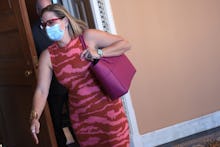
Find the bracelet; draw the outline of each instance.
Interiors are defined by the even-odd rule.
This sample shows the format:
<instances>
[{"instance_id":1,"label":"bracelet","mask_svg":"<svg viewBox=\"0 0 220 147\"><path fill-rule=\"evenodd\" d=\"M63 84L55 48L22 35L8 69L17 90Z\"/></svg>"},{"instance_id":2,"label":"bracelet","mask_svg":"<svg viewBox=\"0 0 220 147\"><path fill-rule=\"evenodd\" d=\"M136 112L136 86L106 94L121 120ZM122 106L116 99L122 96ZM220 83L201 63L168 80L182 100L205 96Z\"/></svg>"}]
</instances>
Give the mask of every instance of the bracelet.
<instances>
[{"instance_id":1,"label":"bracelet","mask_svg":"<svg viewBox=\"0 0 220 147\"><path fill-rule=\"evenodd\" d=\"M37 112L33 111L31 111L30 118L31 121L35 119L37 119L35 120L39 119L39 116Z\"/></svg>"}]
</instances>

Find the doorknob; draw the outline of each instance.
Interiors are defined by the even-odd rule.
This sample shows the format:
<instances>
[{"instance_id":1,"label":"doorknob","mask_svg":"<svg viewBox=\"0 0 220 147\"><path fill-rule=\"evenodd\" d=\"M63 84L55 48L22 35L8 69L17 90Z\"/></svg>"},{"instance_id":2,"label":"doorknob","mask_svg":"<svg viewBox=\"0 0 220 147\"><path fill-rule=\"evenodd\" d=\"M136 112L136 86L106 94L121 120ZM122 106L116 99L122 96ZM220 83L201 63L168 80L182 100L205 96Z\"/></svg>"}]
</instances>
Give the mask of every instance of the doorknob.
<instances>
[{"instance_id":1,"label":"doorknob","mask_svg":"<svg viewBox=\"0 0 220 147\"><path fill-rule=\"evenodd\" d=\"M32 74L32 70L26 70L24 74L27 78L28 77Z\"/></svg>"}]
</instances>

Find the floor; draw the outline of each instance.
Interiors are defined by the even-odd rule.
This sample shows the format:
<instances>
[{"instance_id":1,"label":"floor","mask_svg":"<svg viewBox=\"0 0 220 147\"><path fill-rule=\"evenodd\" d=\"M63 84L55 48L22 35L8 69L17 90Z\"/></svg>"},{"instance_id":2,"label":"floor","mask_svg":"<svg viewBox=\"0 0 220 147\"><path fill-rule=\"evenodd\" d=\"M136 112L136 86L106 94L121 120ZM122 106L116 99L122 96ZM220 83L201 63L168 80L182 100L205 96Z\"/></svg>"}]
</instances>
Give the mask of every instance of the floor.
<instances>
[{"instance_id":1,"label":"floor","mask_svg":"<svg viewBox=\"0 0 220 147\"><path fill-rule=\"evenodd\" d=\"M206 131L187 137L165 144L156 147L220 147L220 127L218 127L207 131Z\"/></svg>"}]
</instances>

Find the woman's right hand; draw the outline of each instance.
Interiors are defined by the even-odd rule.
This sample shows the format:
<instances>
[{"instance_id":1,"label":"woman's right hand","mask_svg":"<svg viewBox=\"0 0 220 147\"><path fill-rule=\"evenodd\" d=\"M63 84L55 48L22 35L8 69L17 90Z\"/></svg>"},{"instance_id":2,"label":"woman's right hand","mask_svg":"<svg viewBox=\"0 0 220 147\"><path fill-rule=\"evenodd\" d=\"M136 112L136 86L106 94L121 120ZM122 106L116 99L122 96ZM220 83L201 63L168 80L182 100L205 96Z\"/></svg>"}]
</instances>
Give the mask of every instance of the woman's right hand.
<instances>
[{"instance_id":1,"label":"woman's right hand","mask_svg":"<svg viewBox=\"0 0 220 147\"><path fill-rule=\"evenodd\" d=\"M39 134L40 124L39 120L38 119L34 119L31 121L31 125L30 130L35 143L38 144L39 142L39 138L38 140L37 134Z\"/></svg>"}]
</instances>

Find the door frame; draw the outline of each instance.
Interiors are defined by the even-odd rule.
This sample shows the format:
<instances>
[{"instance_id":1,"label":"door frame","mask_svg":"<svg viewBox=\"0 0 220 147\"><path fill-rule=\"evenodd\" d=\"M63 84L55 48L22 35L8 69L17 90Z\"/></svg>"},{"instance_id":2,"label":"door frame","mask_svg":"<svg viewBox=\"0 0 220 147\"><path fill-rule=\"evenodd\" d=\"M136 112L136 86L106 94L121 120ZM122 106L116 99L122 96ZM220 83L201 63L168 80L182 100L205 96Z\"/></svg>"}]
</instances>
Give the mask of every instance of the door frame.
<instances>
[{"instance_id":1,"label":"door frame","mask_svg":"<svg viewBox=\"0 0 220 147\"><path fill-rule=\"evenodd\" d=\"M27 37L27 41L29 46L29 49L31 56L29 56L31 59L34 69L35 75L37 75L38 63L38 59L35 47L32 33L31 28L30 21L28 15L28 13L26 5L26 1L24 0L17 0L19 1L19 5L21 12L21 14L24 26L25 33ZM49 136L51 143L52 147L57 147L57 144L54 130L52 120L50 113L49 107L47 103L46 104L43 112L43 116L45 119L45 123L46 123L49 134ZM37 80L37 77L36 78Z\"/></svg>"}]
</instances>

